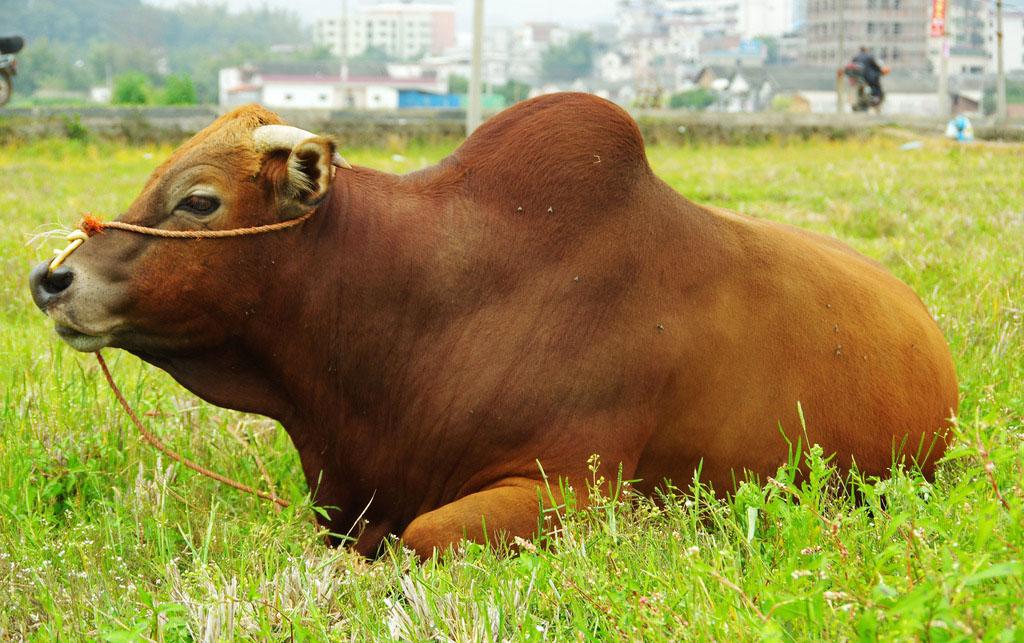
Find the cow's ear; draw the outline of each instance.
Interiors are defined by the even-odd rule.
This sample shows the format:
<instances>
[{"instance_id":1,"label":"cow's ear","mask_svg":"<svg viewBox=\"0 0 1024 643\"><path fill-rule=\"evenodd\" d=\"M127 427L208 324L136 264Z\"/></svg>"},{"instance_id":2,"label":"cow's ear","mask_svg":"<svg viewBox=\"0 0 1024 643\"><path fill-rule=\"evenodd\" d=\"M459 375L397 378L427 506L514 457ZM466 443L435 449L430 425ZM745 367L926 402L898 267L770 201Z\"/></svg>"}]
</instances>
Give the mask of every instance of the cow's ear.
<instances>
[{"instance_id":1,"label":"cow's ear","mask_svg":"<svg viewBox=\"0 0 1024 643\"><path fill-rule=\"evenodd\" d=\"M284 125L269 125L257 128L253 133L256 149L263 154L261 173L276 197L281 214L287 217L299 216L324 200L328 195L336 167L352 168L336 151L334 143L331 139L314 135L304 130Z\"/></svg>"},{"instance_id":2,"label":"cow's ear","mask_svg":"<svg viewBox=\"0 0 1024 643\"><path fill-rule=\"evenodd\" d=\"M290 205L297 209L304 211L316 206L328 195L334 174L332 159L335 153L335 143L329 139L322 137L315 137L300 142L291 150L287 162L286 185L279 194L294 203L284 205Z\"/></svg>"}]
</instances>

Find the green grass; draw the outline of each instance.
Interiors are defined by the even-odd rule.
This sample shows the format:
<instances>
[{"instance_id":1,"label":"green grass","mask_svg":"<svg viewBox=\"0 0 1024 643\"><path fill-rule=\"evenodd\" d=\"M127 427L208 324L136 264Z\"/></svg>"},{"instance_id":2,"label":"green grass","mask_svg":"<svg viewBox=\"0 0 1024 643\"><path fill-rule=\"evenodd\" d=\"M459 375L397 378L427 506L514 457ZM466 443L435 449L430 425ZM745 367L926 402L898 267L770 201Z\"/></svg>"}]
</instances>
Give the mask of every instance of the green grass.
<instances>
[{"instance_id":1,"label":"green grass","mask_svg":"<svg viewBox=\"0 0 1024 643\"><path fill-rule=\"evenodd\" d=\"M902 470L886 481L839 480L815 450L803 454L813 475L796 486L789 466L763 487L744 485L730 501L717 501L689 480L676 481L681 492L656 504L624 492L587 510L563 508L565 531L512 557L472 544L447 558L419 563L398 547L374 564L324 546L308 520L311 513L296 454L276 423L200 404L165 375L127 355L107 351L116 378L156 432L185 455L250 484L264 486L257 455L279 494L299 502L282 512L168 462L140 440L102 381L93 359L65 348L30 301L25 282L28 268L60 241L30 248L25 241L50 223L72 224L83 210L111 216L126 207L168 148L133 148L55 141L0 149L0 212L3 218L0 290L0 637L182 640L223 638L532 640L829 638L1024 641L1024 191L1024 150L1020 147L952 147L934 141L914 153L899 151L899 140L879 138L868 141L813 141L758 147L655 148L649 152L657 172L688 197L833 234L885 264L919 293L944 329L957 363L963 398L957 436L933 484ZM378 150L345 150L351 161L404 172L437 159L447 150L411 148L398 159ZM838 491L843 485L861 491L860 505Z\"/></svg>"}]
</instances>

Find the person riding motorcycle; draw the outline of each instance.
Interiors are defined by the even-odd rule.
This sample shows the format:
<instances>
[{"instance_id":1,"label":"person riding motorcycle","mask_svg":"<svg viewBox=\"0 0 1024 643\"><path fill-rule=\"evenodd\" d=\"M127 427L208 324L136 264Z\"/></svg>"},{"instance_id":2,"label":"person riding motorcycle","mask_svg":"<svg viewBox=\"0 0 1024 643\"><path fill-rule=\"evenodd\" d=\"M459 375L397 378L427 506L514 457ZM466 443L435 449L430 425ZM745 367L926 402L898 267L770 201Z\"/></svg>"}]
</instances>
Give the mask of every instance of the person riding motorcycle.
<instances>
[{"instance_id":1,"label":"person riding motorcycle","mask_svg":"<svg viewBox=\"0 0 1024 643\"><path fill-rule=\"evenodd\" d=\"M9 101L12 94L13 86L12 80L17 71L17 62L14 54L18 53L24 47L24 39L19 36L12 36L10 37L0 37L0 106L5 105Z\"/></svg>"},{"instance_id":2,"label":"person riding motorcycle","mask_svg":"<svg viewBox=\"0 0 1024 643\"><path fill-rule=\"evenodd\" d=\"M852 61L855 64L860 66L865 81L868 85L870 89L872 98L875 103L881 103L883 99L884 95L880 82L881 76L887 73L867 48L862 46L857 54Z\"/></svg>"},{"instance_id":3,"label":"person riding motorcycle","mask_svg":"<svg viewBox=\"0 0 1024 643\"><path fill-rule=\"evenodd\" d=\"M24 47L24 39L19 36L10 36L8 37L0 37L0 55L5 54L12 54L17 53Z\"/></svg>"}]
</instances>

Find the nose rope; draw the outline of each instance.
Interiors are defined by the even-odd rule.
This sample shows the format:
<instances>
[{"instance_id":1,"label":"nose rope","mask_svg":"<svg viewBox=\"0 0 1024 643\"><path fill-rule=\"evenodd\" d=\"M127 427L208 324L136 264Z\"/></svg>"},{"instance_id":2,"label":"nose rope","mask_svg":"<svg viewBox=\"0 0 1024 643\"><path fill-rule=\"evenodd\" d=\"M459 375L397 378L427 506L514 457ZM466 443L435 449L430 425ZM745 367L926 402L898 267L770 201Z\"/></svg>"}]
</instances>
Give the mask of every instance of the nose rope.
<instances>
[{"instance_id":1,"label":"nose rope","mask_svg":"<svg viewBox=\"0 0 1024 643\"><path fill-rule=\"evenodd\" d=\"M167 456L202 475L241 491L272 502L285 509L290 506L290 502L277 496L273 493L256 489L213 471L188 459L169 448L154 434L148 431L113 379L109 369L101 353L97 351L95 355L104 376L121 406L126 411L133 423L144 439Z\"/></svg>"},{"instance_id":2,"label":"nose rope","mask_svg":"<svg viewBox=\"0 0 1024 643\"><path fill-rule=\"evenodd\" d=\"M296 218L272 224L225 230L166 230L117 221L103 222L89 215L83 216L77 228L67 236L68 244L65 248L56 250L54 259L49 263L48 272L52 273L79 247L91 237L110 229L163 238L182 239L225 238L261 234L289 228L303 223L315 213L316 207ZM213 471L182 456L168 447L155 435L147 430L115 382L102 355L97 351L95 356L106 380L121 405L145 440L172 459L205 476L241 491L272 502L281 507L289 507L290 503L271 492L258 490Z\"/></svg>"},{"instance_id":3,"label":"nose rope","mask_svg":"<svg viewBox=\"0 0 1024 643\"><path fill-rule=\"evenodd\" d=\"M89 238L106 230L118 230L155 237L174 239L228 238L261 234L286 229L303 223L315 213L316 208L312 208L299 217L271 224L224 230L168 230L144 226L118 221L103 222L89 215L83 216L76 230L67 235L66 239L69 243L64 249L55 249L55 257L49 264L48 273L52 273L79 247Z\"/></svg>"}]
</instances>

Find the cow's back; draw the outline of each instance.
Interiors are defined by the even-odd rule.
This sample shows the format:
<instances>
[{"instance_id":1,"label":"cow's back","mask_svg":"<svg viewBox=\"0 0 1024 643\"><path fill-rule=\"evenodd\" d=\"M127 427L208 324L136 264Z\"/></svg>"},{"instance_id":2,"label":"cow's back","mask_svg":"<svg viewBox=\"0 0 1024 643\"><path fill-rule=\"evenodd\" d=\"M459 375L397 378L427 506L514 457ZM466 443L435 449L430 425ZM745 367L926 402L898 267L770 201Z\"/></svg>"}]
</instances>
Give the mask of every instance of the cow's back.
<instances>
[{"instance_id":1,"label":"cow's back","mask_svg":"<svg viewBox=\"0 0 1024 643\"><path fill-rule=\"evenodd\" d=\"M939 329L915 293L881 266L838 241L789 226L717 210L700 208L688 214L702 221L705 254L697 260L712 263L700 271L707 281L699 286L683 279L665 289L678 301L666 330L676 334L672 357L678 364L675 390L667 398L660 425L638 466L637 477L683 479L703 460L703 475L720 489L731 489L733 476L745 468L766 476L787 458L788 440L820 444L844 469L853 462L871 474L884 474L896 454L918 459L928 473L945 447L941 434L957 407L957 382L950 352ZM684 257L659 256L662 267L676 262L680 274L695 270Z\"/></svg>"},{"instance_id":2,"label":"cow's back","mask_svg":"<svg viewBox=\"0 0 1024 643\"><path fill-rule=\"evenodd\" d=\"M560 95L530 100L490 119L440 166L414 178L416 190L452 207L443 220L443 243L429 243L420 253L439 267L422 289L452 321L435 341L451 362L446 391L472 391L471 399L490 399L488 439L503 447L477 457L503 465L520 455L527 468L538 458L583 463L592 450L624 462L623 475L656 484L667 478L683 484L702 460L704 475L724 491L744 467L766 476L787 458L787 445L779 426L794 443L803 433L797 405L803 408L809 438L847 466L854 460L871 473L882 473L902 443L909 456L931 447L931 463L942 449L932 439L956 405L956 380L949 352L938 328L914 293L881 266L836 240L783 225L699 206L685 199L652 173L636 123L615 105L589 95ZM411 369L430 373L440 357L430 353ZM488 333L466 333L466 328L501 329L500 344ZM438 396L438 415L453 411L446 396ZM585 441L564 434L578 425L586 427ZM613 410L614 426L593 428Z\"/></svg>"},{"instance_id":3,"label":"cow's back","mask_svg":"<svg viewBox=\"0 0 1024 643\"><path fill-rule=\"evenodd\" d=\"M610 102L590 95L570 93L538 97L488 119L451 157L466 174L465 191L473 201L503 213L532 217L552 215L561 223L597 218L616 211L629 202L639 184L652 178L641 134L635 121L622 109Z\"/></svg>"}]
</instances>

